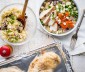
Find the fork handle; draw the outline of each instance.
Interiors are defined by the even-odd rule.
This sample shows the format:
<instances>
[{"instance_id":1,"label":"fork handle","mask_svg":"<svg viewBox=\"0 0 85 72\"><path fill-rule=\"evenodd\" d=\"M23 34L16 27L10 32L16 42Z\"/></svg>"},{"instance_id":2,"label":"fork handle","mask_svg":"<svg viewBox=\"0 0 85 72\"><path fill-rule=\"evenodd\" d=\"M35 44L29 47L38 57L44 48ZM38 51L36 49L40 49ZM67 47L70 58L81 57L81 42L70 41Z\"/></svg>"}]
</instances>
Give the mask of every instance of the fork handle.
<instances>
[{"instance_id":1,"label":"fork handle","mask_svg":"<svg viewBox=\"0 0 85 72\"><path fill-rule=\"evenodd\" d=\"M82 23L84 17L85 11L85 10L83 10L83 14L82 15L79 23L76 31L76 36L78 32Z\"/></svg>"}]
</instances>

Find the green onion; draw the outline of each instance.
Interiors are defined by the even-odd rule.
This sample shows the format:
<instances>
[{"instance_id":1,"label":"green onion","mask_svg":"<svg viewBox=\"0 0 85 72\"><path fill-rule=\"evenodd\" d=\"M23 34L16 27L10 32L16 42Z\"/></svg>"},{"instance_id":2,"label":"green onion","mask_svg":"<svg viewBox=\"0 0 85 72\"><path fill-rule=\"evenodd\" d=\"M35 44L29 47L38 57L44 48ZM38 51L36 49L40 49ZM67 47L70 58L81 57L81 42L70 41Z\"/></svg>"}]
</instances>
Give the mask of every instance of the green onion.
<instances>
[{"instance_id":1,"label":"green onion","mask_svg":"<svg viewBox=\"0 0 85 72\"><path fill-rule=\"evenodd\" d=\"M9 23L14 24L14 20L10 20L12 21L9 21Z\"/></svg>"},{"instance_id":2,"label":"green onion","mask_svg":"<svg viewBox=\"0 0 85 72\"><path fill-rule=\"evenodd\" d=\"M13 32L9 29L5 31L8 33Z\"/></svg>"},{"instance_id":3,"label":"green onion","mask_svg":"<svg viewBox=\"0 0 85 72\"><path fill-rule=\"evenodd\" d=\"M51 8L50 4L48 7L49 8Z\"/></svg>"},{"instance_id":4,"label":"green onion","mask_svg":"<svg viewBox=\"0 0 85 72\"><path fill-rule=\"evenodd\" d=\"M16 16L12 15L9 17L13 20L15 20L15 17Z\"/></svg>"},{"instance_id":5,"label":"green onion","mask_svg":"<svg viewBox=\"0 0 85 72\"><path fill-rule=\"evenodd\" d=\"M42 25L44 24L42 20L40 20Z\"/></svg>"}]
</instances>

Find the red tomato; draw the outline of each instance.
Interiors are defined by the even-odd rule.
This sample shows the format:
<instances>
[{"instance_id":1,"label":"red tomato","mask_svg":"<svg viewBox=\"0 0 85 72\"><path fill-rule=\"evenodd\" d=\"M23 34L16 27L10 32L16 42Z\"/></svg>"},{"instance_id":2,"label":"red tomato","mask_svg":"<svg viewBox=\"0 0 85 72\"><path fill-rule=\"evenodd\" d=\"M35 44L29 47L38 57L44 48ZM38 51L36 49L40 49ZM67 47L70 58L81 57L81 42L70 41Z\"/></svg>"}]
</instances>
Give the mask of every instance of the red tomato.
<instances>
[{"instance_id":1,"label":"red tomato","mask_svg":"<svg viewBox=\"0 0 85 72\"><path fill-rule=\"evenodd\" d=\"M61 20L63 18L64 14L62 13L58 13L58 16Z\"/></svg>"},{"instance_id":2,"label":"red tomato","mask_svg":"<svg viewBox=\"0 0 85 72\"><path fill-rule=\"evenodd\" d=\"M74 24L70 24L70 28L74 28Z\"/></svg>"},{"instance_id":3,"label":"red tomato","mask_svg":"<svg viewBox=\"0 0 85 72\"><path fill-rule=\"evenodd\" d=\"M65 12L65 16L69 16L71 14L68 12L69 11Z\"/></svg>"},{"instance_id":4,"label":"red tomato","mask_svg":"<svg viewBox=\"0 0 85 72\"><path fill-rule=\"evenodd\" d=\"M68 24L68 28L73 28L74 26L73 22L70 20L68 20L67 22L66 20L66 24Z\"/></svg>"},{"instance_id":5,"label":"red tomato","mask_svg":"<svg viewBox=\"0 0 85 72\"><path fill-rule=\"evenodd\" d=\"M67 21L66 17L64 17L60 20L63 22Z\"/></svg>"},{"instance_id":6,"label":"red tomato","mask_svg":"<svg viewBox=\"0 0 85 72\"><path fill-rule=\"evenodd\" d=\"M58 16L61 20L61 25L60 23L61 28L65 29L69 28L73 28L74 27L74 23L70 20L69 20L65 18L71 14L67 11L67 12L64 13L66 14L60 13L58 13Z\"/></svg>"},{"instance_id":7,"label":"red tomato","mask_svg":"<svg viewBox=\"0 0 85 72\"><path fill-rule=\"evenodd\" d=\"M7 45L5 45L1 47L0 50L0 55L3 57L9 57L11 54L13 50L11 46Z\"/></svg>"},{"instance_id":8,"label":"red tomato","mask_svg":"<svg viewBox=\"0 0 85 72\"><path fill-rule=\"evenodd\" d=\"M68 28L68 27L67 23L65 26L64 23L61 23L60 26L64 29Z\"/></svg>"},{"instance_id":9,"label":"red tomato","mask_svg":"<svg viewBox=\"0 0 85 72\"><path fill-rule=\"evenodd\" d=\"M0 56L1 54L1 47L0 49Z\"/></svg>"}]
</instances>

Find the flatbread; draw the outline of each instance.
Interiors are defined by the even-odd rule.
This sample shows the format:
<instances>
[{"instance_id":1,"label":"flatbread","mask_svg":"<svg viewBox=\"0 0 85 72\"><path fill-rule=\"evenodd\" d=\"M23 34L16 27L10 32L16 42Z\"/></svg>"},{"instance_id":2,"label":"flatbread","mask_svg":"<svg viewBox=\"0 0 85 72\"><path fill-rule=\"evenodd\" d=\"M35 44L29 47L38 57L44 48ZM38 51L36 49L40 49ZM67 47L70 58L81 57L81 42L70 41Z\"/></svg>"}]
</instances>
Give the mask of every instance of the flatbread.
<instances>
[{"instance_id":1,"label":"flatbread","mask_svg":"<svg viewBox=\"0 0 85 72\"><path fill-rule=\"evenodd\" d=\"M47 52L43 54L42 54L39 56L35 57L33 61L31 63L29 67L28 72L53 72L54 69L61 63L61 59L60 58L56 53L52 52Z\"/></svg>"},{"instance_id":2,"label":"flatbread","mask_svg":"<svg viewBox=\"0 0 85 72\"><path fill-rule=\"evenodd\" d=\"M0 72L25 72L23 71L17 67L15 66L11 66L13 67L2 68L1 67Z\"/></svg>"}]
</instances>

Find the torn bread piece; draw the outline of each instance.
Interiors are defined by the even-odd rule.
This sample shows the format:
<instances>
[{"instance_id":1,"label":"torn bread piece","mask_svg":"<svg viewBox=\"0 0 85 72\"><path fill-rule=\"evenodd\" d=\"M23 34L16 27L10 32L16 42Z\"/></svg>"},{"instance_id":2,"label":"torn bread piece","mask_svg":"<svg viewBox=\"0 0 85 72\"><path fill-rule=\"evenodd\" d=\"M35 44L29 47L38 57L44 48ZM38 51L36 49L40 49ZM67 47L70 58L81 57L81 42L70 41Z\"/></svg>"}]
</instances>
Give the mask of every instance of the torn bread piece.
<instances>
[{"instance_id":1,"label":"torn bread piece","mask_svg":"<svg viewBox=\"0 0 85 72\"><path fill-rule=\"evenodd\" d=\"M39 72L53 72L53 69L49 69L47 70L42 70Z\"/></svg>"},{"instance_id":2,"label":"torn bread piece","mask_svg":"<svg viewBox=\"0 0 85 72\"><path fill-rule=\"evenodd\" d=\"M54 6L52 6L52 7L46 10L44 10L44 11L40 13L40 19L44 19L44 17L48 16L52 11L53 9L54 11Z\"/></svg>"},{"instance_id":3,"label":"torn bread piece","mask_svg":"<svg viewBox=\"0 0 85 72\"><path fill-rule=\"evenodd\" d=\"M40 55L40 56L34 58L34 59L31 63L29 67L28 72L53 72L54 69L61 63L61 59L60 58L56 53L52 52L45 52L45 53Z\"/></svg>"}]
</instances>

